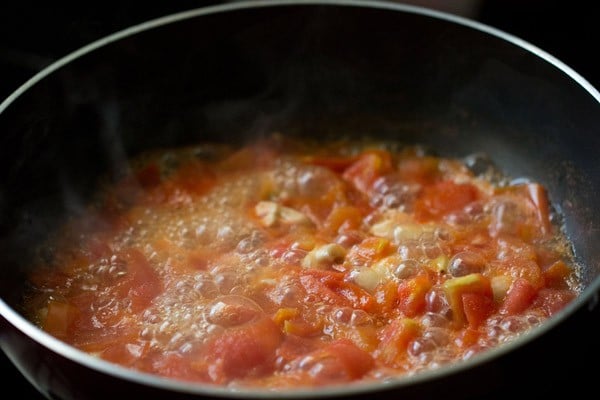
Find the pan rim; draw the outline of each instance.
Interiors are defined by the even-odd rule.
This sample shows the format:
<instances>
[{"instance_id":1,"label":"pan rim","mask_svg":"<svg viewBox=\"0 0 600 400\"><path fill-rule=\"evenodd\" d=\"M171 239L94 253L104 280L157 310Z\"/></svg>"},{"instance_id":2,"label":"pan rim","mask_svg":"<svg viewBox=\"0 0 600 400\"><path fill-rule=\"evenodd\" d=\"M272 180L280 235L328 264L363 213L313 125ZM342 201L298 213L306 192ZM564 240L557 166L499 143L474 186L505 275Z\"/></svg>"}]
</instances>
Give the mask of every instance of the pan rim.
<instances>
[{"instance_id":1,"label":"pan rim","mask_svg":"<svg viewBox=\"0 0 600 400\"><path fill-rule=\"evenodd\" d=\"M72 347L41 330L23 317L0 298L0 315L14 327L44 347L76 363L107 375L148 386L189 394L228 398L316 398L363 394L392 389L396 389L434 380L485 364L534 340L552 329L584 306L591 308L596 306L600 289L600 277L596 277L583 291L580 296L558 314L540 326L508 343L470 359L413 375L400 376L385 382L360 382L355 385L331 386L320 388L297 388L274 391L266 389L235 389L174 380L132 370L94 357ZM193 9L164 16L135 25L101 38L74 51L54 62L33 76L0 103L0 115L16 100L44 78L75 60L100 48L128 37L166 25L207 15L255 8L310 5L321 6L366 7L414 14L443 20L470 28L499 38L529 52L559 69L577 83L600 104L600 93L580 74L554 56L519 37L470 19L418 6L374 0L249 0Z\"/></svg>"}]
</instances>

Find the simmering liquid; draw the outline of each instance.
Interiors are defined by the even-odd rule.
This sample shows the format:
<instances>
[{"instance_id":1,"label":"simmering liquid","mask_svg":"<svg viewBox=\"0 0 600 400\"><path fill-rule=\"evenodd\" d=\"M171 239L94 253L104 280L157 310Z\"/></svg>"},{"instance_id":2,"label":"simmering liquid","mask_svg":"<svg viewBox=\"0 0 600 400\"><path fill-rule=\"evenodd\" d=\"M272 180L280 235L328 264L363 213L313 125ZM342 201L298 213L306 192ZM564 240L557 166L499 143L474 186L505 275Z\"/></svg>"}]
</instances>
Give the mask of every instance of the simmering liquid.
<instances>
[{"instance_id":1,"label":"simmering liquid","mask_svg":"<svg viewBox=\"0 0 600 400\"><path fill-rule=\"evenodd\" d=\"M132 160L132 168L120 181L104 185L86 212L71 218L39 251L44 254L30 276L31 290L24 304L32 321L52 335L92 355L137 370L176 379L224 386L278 388L328 385L388 379L435 368L466 359L516 338L550 318L580 293L578 269L542 184L504 177L479 158L451 159L429 155L418 147L381 142L298 143L274 137L239 149L207 144L187 148L159 150Z\"/></svg>"}]
</instances>

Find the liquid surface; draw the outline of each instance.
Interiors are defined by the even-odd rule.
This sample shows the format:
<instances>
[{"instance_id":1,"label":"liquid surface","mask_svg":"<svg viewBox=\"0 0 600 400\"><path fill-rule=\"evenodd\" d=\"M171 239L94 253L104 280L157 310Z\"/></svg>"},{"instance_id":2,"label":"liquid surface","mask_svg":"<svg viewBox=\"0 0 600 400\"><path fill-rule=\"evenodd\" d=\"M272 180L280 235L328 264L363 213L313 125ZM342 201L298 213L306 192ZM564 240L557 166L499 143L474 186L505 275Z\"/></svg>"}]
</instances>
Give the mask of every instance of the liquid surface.
<instances>
[{"instance_id":1,"label":"liquid surface","mask_svg":"<svg viewBox=\"0 0 600 400\"><path fill-rule=\"evenodd\" d=\"M24 304L31 319L50 334L92 355L138 370L182 380L234 387L284 388L311 387L395 378L464 360L516 338L551 317L579 294L578 270L543 186L527 180L511 180L500 175L485 158L445 159L426 154L421 148L376 142L294 143L275 137L239 149L208 145L149 153L132 162L131 172L100 190L97 201L58 230L55 236L40 249L40 260L30 278L32 289Z\"/></svg>"}]
</instances>

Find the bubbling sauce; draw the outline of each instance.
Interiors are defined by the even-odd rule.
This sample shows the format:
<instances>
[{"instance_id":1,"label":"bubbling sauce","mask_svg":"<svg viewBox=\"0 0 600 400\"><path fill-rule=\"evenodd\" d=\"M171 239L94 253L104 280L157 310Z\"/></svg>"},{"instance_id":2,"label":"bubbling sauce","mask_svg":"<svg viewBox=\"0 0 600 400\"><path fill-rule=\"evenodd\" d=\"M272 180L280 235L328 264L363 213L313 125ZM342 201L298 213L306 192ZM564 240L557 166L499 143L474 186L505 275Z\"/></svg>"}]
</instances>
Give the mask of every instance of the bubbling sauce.
<instances>
[{"instance_id":1,"label":"bubbling sauce","mask_svg":"<svg viewBox=\"0 0 600 400\"><path fill-rule=\"evenodd\" d=\"M85 212L73 217L39 250L42 256L30 276L31 290L24 303L31 320L52 335L92 355L137 370L181 380L226 386L280 389L379 380L414 374L464 360L515 339L553 316L580 293L579 269L542 184L502 176L484 156L472 155L463 159L436 158L417 147L374 141L317 143L295 142L276 136L239 148L211 145L151 152L132 161L130 170L119 181L105 184Z\"/></svg>"}]
</instances>

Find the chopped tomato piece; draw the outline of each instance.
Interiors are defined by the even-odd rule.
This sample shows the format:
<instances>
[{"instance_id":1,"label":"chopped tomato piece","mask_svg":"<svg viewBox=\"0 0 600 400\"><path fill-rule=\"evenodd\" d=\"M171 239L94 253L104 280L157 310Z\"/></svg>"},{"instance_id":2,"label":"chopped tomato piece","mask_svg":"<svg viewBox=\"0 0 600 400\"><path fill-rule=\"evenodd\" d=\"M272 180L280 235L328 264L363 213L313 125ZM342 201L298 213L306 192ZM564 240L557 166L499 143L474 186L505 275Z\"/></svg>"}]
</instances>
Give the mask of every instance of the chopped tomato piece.
<instances>
[{"instance_id":1,"label":"chopped tomato piece","mask_svg":"<svg viewBox=\"0 0 600 400\"><path fill-rule=\"evenodd\" d=\"M374 367L374 361L369 353L358 348L352 341L345 339L340 339L314 351L299 357L290 364L290 374L307 373L309 378L314 380L317 384L326 384L336 382L346 382L359 379Z\"/></svg>"},{"instance_id":2,"label":"chopped tomato piece","mask_svg":"<svg viewBox=\"0 0 600 400\"><path fill-rule=\"evenodd\" d=\"M307 337L318 335L322 332L322 325L319 323L311 323L307 322L304 318L295 318L288 320L284 321L282 329L284 333L298 336Z\"/></svg>"},{"instance_id":3,"label":"chopped tomato piece","mask_svg":"<svg viewBox=\"0 0 600 400\"><path fill-rule=\"evenodd\" d=\"M140 365L141 368L160 375L162 376L186 380L205 381L209 381L209 379L206 375L205 369L198 370L195 366L194 362L190 363L189 358L183 356L178 353L172 352L167 352L162 354L154 354L151 356Z\"/></svg>"},{"instance_id":4,"label":"chopped tomato piece","mask_svg":"<svg viewBox=\"0 0 600 400\"><path fill-rule=\"evenodd\" d=\"M216 178L214 172L205 164L199 161L193 160L180 167L171 179L174 191L179 190L192 194L199 195L206 193L216 182Z\"/></svg>"},{"instance_id":5,"label":"chopped tomato piece","mask_svg":"<svg viewBox=\"0 0 600 400\"><path fill-rule=\"evenodd\" d=\"M478 294L487 297L492 301L493 297L493 293L490 280L479 273L475 273L447 280L443 285L445 293L448 299L449 304L453 313L453 317L456 322L461 325L467 322L465 312L463 301L463 295L469 293Z\"/></svg>"},{"instance_id":6,"label":"chopped tomato piece","mask_svg":"<svg viewBox=\"0 0 600 400\"><path fill-rule=\"evenodd\" d=\"M398 294L398 285L393 281L391 280L377 286L374 295L374 297L379 306L382 313L389 313L394 310L397 304Z\"/></svg>"},{"instance_id":7,"label":"chopped tomato piece","mask_svg":"<svg viewBox=\"0 0 600 400\"><path fill-rule=\"evenodd\" d=\"M58 338L64 339L69 333L75 322L81 313L78 308L68 303L56 301L50 301L47 307L47 314L42 326L45 331Z\"/></svg>"},{"instance_id":8,"label":"chopped tomato piece","mask_svg":"<svg viewBox=\"0 0 600 400\"><path fill-rule=\"evenodd\" d=\"M410 182L422 184L428 184L433 181L439 174L438 166L440 161L434 157L426 156L424 157L409 157L402 159L398 166L398 172L400 177L404 180Z\"/></svg>"},{"instance_id":9,"label":"chopped tomato piece","mask_svg":"<svg viewBox=\"0 0 600 400\"><path fill-rule=\"evenodd\" d=\"M531 305L537 294L537 290L527 279L521 278L517 278L512 284L507 293L500 311L505 314L515 315L524 311Z\"/></svg>"},{"instance_id":10,"label":"chopped tomato piece","mask_svg":"<svg viewBox=\"0 0 600 400\"><path fill-rule=\"evenodd\" d=\"M139 312L146 308L151 302L162 290L162 285L160 279L145 257L140 251L134 249L130 249L122 254L127 266L127 274L125 280L120 287L120 291L131 300L131 310L135 313Z\"/></svg>"},{"instance_id":11,"label":"chopped tomato piece","mask_svg":"<svg viewBox=\"0 0 600 400\"><path fill-rule=\"evenodd\" d=\"M482 324L493 311L494 305L492 297L479 293L463 293L462 296L463 310L469 327L476 328Z\"/></svg>"},{"instance_id":12,"label":"chopped tomato piece","mask_svg":"<svg viewBox=\"0 0 600 400\"><path fill-rule=\"evenodd\" d=\"M461 210L468 204L478 199L479 195L479 191L474 185L467 183L458 184L451 181L442 181L430 186L425 187L422 194L415 203L415 218L420 221L425 221L439 218L451 212Z\"/></svg>"},{"instance_id":13,"label":"chopped tomato piece","mask_svg":"<svg viewBox=\"0 0 600 400\"><path fill-rule=\"evenodd\" d=\"M206 356L213 366L211 379L216 382L225 382L235 378L260 375L273 370L276 351L282 339L281 332L275 323L269 318L265 317L251 323L228 329L206 345Z\"/></svg>"},{"instance_id":14,"label":"chopped tomato piece","mask_svg":"<svg viewBox=\"0 0 600 400\"><path fill-rule=\"evenodd\" d=\"M472 346L476 344L480 336L481 336L479 330L471 328L472 327L468 327L460 332L456 340L457 345L463 348L467 348Z\"/></svg>"},{"instance_id":15,"label":"chopped tomato piece","mask_svg":"<svg viewBox=\"0 0 600 400\"><path fill-rule=\"evenodd\" d=\"M410 342L420 335L421 329L419 325L415 320L408 318L394 319L389 325L382 330L381 339L378 349L376 353L378 359L389 365L398 365L406 357L406 350Z\"/></svg>"},{"instance_id":16,"label":"chopped tomato piece","mask_svg":"<svg viewBox=\"0 0 600 400\"><path fill-rule=\"evenodd\" d=\"M549 204L547 193L544 187L537 183L529 183L524 186L528 195L536 210L537 216L542 228L542 233L549 233L551 229L550 213L550 209Z\"/></svg>"},{"instance_id":17,"label":"chopped tomato piece","mask_svg":"<svg viewBox=\"0 0 600 400\"><path fill-rule=\"evenodd\" d=\"M368 372L374 365L374 361L370 354L360 349L350 341L344 339L335 341L325 348L324 352L340 361L340 366L350 379L358 379Z\"/></svg>"},{"instance_id":18,"label":"chopped tomato piece","mask_svg":"<svg viewBox=\"0 0 600 400\"><path fill-rule=\"evenodd\" d=\"M392 170L391 155L389 152L382 150L370 150L359 155L358 159L343 172L343 178L349 182L360 191L364 193L368 193L376 179Z\"/></svg>"},{"instance_id":19,"label":"chopped tomato piece","mask_svg":"<svg viewBox=\"0 0 600 400\"><path fill-rule=\"evenodd\" d=\"M561 310L565 307L575 298L575 294L571 291L566 289L558 289L546 288L540 290L537 297L534 301L534 305L538 306L544 309L549 316L553 315Z\"/></svg>"},{"instance_id":20,"label":"chopped tomato piece","mask_svg":"<svg viewBox=\"0 0 600 400\"><path fill-rule=\"evenodd\" d=\"M346 257L352 265L370 265L374 262L392 253L394 248L388 239L379 237L368 237L356 245L351 248Z\"/></svg>"},{"instance_id":21,"label":"chopped tomato piece","mask_svg":"<svg viewBox=\"0 0 600 400\"><path fill-rule=\"evenodd\" d=\"M374 299L368 292L352 282L348 282L344 280L345 274L337 272L307 269L300 278L300 282L308 293L316 295L323 301L333 304L351 306L368 311L372 311L376 307L376 303Z\"/></svg>"},{"instance_id":22,"label":"chopped tomato piece","mask_svg":"<svg viewBox=\"0 0 600 400\"><path fill-rule=\"evenodd\" d=\"M557 289L564 289L568 288L568 281L573 278L574 273L572 269L568 267L564 261L560 260L550 265L547 269L543 271L543 275L546 286Z\"/></svg>"},{"instance_id":23,"label":"chopped tomato piece","mask_svg":"<svg viewBox=\"0 0 600 400\"><path fill-rule=\"evenodd\" d=\"M358 229L361 226L363 219L361 212L357 207L349 206L341 206L333 209L327 218L324 224L324 228L331 234L334 235L342 231Z\"/></svg>"},{"instance_id":24,"label":"chopped tomato piece","mask_svg":"<svg viewBox=\"0 0 600 400\"><path fill-rule=\"evenodd\" d=\"M425 297L427 293L432 286L432 282L426 274L421 274L414 278L403 281L398 285L398 309L407 317L414 317L423 312L426 306L426 301Z\"/></svg>"}]
</instances>

